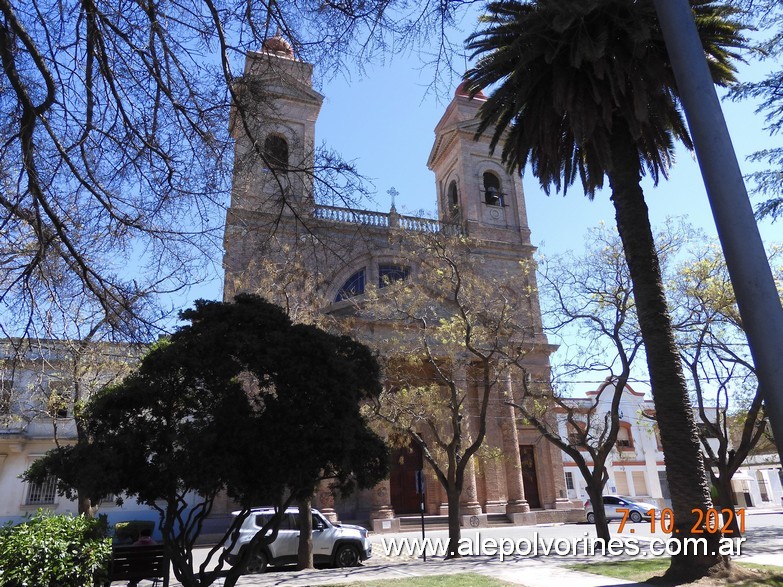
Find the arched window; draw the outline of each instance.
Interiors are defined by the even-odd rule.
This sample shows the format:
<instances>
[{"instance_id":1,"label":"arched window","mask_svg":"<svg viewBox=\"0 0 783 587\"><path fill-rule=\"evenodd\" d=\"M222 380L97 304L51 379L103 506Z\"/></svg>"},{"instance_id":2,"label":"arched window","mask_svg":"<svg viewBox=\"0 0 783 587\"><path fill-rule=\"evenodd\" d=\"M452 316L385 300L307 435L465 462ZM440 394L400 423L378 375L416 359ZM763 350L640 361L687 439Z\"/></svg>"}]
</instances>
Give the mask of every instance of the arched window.
<instances>
[{"instance_id":1,"label":"arched window","mask_svg":"<svg viewBox=\"0 0 783 587\"><path fill-rule=\"evenodd\" d=\"M484 200L487 205L499 206L503 206L503 195L501 191L500 179L493 172L486 172L483 174L484 196Z\"/></svg>"},{"instance_id":2,"label":"arched window","mask_svg":"<svg viewBox=\"0 0 783 587\"><path fill-rule=\"evenodd\" d=\"M382 288L400 281L407 279L410 273L410 268L405 266L390 264L379 264L379 288Z\"/></svg>"},{"instance_id":3,"label":"arched window","mask_svg":"<svg viewBox=\"0 0 783 587\"><path fill-rule=\"evenodd\" d=\"M447 192L447 202L449 209L449 213L454 213L458 211L459 205L459 199L457 185L456 181L452 180L449 185Z\"/></svg>"},{"instance_id":4,"label":"arched window","mask_svg":"<svg viewBox=\"0 0 783 587\"><path fill-rule=\"evenodd\" d=\"M280 172L286 172L289 164L289 155L288 144L285 138L278 134L271 134L266 137L264 144L264 155L270 168Z\"/></svg>"},{"instance_id":5,"label":"arched window","mask_svg":"<svg viewBox=\"0 0 783 587\"><path fill-rule=\"evenodd\" d=\"M633 450L633 441L629 425L621 423L618 433L616 443L617 448L621 450Z\"/></svg>"},{"instance_id":6,"label":"arched window","mask_svg":"<svg viewBox=\"0 0 783 587\"><path fill-rule=\"evenodd\" d=\"M363 268L349 277L339 291L334 301L337 302L365 293L366 273L364 268Z\"/></svg>"}]
</instances>

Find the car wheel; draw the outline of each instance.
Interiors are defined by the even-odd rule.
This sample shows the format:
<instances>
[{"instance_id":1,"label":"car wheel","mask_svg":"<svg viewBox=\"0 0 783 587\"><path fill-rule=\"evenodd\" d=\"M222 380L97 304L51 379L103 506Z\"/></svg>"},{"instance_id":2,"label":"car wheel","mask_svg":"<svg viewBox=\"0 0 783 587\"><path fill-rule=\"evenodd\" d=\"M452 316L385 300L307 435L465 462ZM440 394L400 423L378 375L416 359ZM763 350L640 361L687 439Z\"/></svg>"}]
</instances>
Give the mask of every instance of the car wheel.
<instances>
[{"instance_id":1,"label":"car wheel","mask_svg":"<svg viewBox=\"0 0 783 587\"><path fill-rule=\"evenodd\" d=\"M595 522L595 516L593 512L591 512L587 514L587 522L591 524L594 524Z\"/></svg>"},{"instance_id":2,"label":"car wheel","mask_svg":"<svg viewBox=\"0 0 783 587\"><path fill-rule=\"evenodd\" d=\"M642 514L637 511L631 511L629 516L632 522L637 523L641 522L642 520Z\"/></svg>"},{"instance_id":3,"label":"car wheel","mask_svg":"<svg viewBox=\"0 0 783 587\"><path fill-rule=\"evenodd\" d=\"M247 565L246 570L247 574L259 574L264 572L268 564L268 560L266 555L262 552L257 552L250 560Z\"/></svg>"},{"instance_id":4,"label":"car wheel","mask_svg":"<svg viewBox=\"0 0 783 587\"><path fill-rule=\"evenodd\" d=\"M335 562L336 566L341 568L358 566L360 562L359 550L354 545L343 545L338 548L335 558Z\"/></svg>"}]
</instances>

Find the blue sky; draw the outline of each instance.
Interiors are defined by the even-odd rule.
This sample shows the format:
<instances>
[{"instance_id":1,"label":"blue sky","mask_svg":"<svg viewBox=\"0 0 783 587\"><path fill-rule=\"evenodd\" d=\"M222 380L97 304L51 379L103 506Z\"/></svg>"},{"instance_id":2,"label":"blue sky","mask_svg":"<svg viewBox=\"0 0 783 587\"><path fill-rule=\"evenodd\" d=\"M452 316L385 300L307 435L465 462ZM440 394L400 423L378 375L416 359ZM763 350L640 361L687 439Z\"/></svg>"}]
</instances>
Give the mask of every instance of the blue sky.
<instances>
[{"instance_id":1,"label":"blue sky","mask_svg":"<svg viewBox=\"0 0 783 587\"><path fill-rule=\"evenodd\" d=\"M371 68L362 79L345 80L337 79L321 88L325 101L316 127L317 139L340 152L346 159L354 160L361 172L372 179L377 193L374 202L368 202L367 208L388 211L390 199L386 192L393 186L398 192L397 205L411 211L435 208L435 179L425 165L435 136L433 130L448 103L459 80L455 77L450 88L441 88L439 93L426 90L432 72L418 69L415 58L405 59L399 58L388 66ZM576 187L565 198L561 195L545 196L536 179L528 172L523 177L533 243L548 254L581 248L585 231L603 220L613 224L613 213L607 189L590 203ZM653 223L660 223L668 216L688 216L691 222L715 235L715 230L697 162L686 149L680 149L669 180L653 187L652 182L646 182L645 191ZM763 116L754 114L755 105L749 102L736 103L723 99L724 111L743 173L752 170L744 158L754 151L776 143L764 128ZM783 224L764 222L760 226L764 240L783 240ZM754 63L741 68L740 79L758 79L766 70L767 64Z\"/></svg>"}]
</instances>

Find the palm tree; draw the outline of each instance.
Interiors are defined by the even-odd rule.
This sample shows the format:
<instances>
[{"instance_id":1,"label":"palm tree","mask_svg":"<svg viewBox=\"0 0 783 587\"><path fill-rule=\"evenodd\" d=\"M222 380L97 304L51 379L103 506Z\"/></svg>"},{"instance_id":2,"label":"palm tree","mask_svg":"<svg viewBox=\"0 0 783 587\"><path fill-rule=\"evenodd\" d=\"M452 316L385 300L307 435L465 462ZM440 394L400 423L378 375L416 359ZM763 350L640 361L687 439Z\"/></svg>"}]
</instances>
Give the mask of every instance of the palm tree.
<instances>
[{"instance_id":1,"label":"palm tree","mask_svg":"<svg viewBox=\"0 0 783 587\"><path fill-rule=\"evenodd\" d=\"M548 195L551 187L564 192L578 178L590 199L608 178L616 218L631 276L663 447L677 537L689 536L699 513L712 505L695 422L672 331L653 237L640 180L648 172L656 184L673 162L675 139L693 148L679 108L676 84L652 0L514 0L490 3L482 21L487 26L470 37L467 44L479 61L465 76L471 95L488 88L494 91L481 107L479 135L492 128L491 149L502 143L502 158L509 168L521 172L528 163ZM736 50L744 45L740 24L732 19L734 10L707 0L691 1L715 83L726 84L734 81ZM700 575L716 565L725 564L726 556L673 556L669 575Z\"/></svg>"}]
</instances>

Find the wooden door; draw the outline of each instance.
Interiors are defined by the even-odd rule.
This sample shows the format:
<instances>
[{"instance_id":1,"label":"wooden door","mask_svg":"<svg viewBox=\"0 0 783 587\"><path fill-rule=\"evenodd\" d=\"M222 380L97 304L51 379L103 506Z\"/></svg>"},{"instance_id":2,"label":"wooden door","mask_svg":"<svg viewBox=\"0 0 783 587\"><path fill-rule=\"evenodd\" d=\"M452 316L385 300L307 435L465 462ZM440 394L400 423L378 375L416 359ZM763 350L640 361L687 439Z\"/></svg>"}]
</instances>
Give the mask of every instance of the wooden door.
<instances>
[{"instance_id":1,"label":"wooden door","mask_svg":"<svg viewBox=\"0 0 783 587\"><path fill-rule=\"evenodd\" d=\"M409 447L395 450L392 455L390 482L391 504L396 514L412 514L419 513L421 500L416 487L416 472L422 468L422 455L419 447L413 445Z\"/></svg>"},{"instance_id":2,"label":"wooden door","mask_svg":"<svg viewBox=\"0 0 783 587\"><path fill-rule=\"evenodd\" d=\"M535 447L532 445L520 445L521 468L525 497L528 503L531 508L541 508L541 504L538 487L535 458Z\"/></svg>"}]
</instances>

